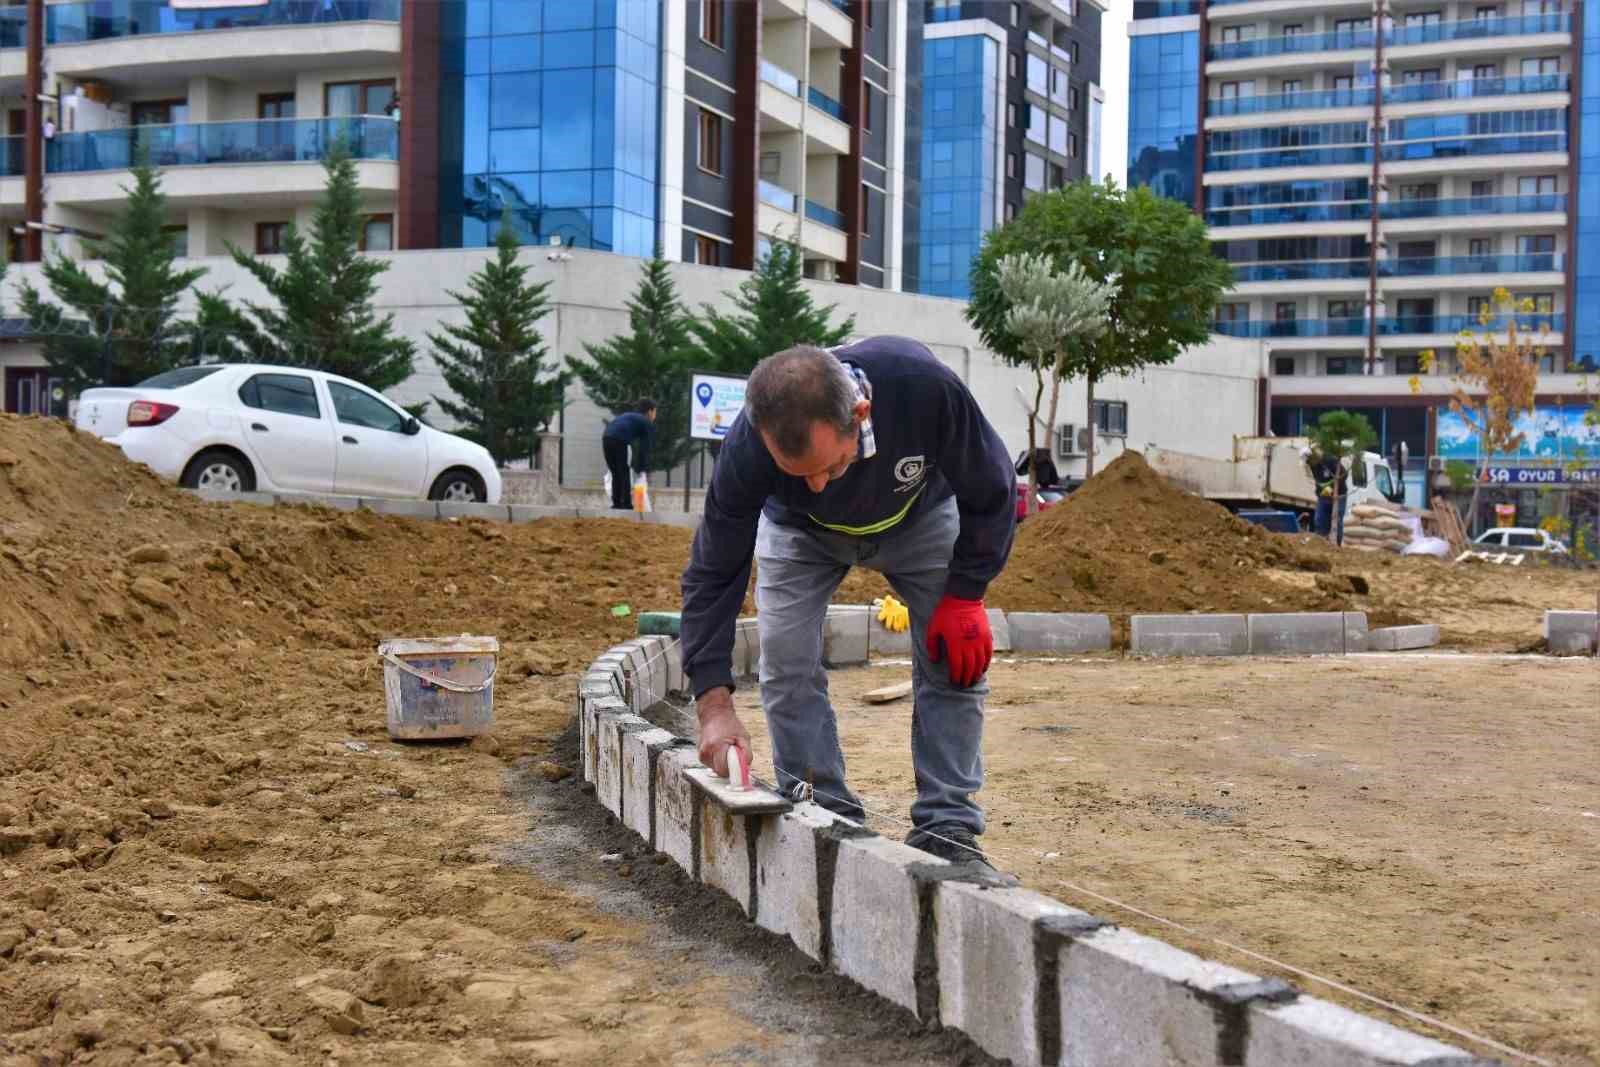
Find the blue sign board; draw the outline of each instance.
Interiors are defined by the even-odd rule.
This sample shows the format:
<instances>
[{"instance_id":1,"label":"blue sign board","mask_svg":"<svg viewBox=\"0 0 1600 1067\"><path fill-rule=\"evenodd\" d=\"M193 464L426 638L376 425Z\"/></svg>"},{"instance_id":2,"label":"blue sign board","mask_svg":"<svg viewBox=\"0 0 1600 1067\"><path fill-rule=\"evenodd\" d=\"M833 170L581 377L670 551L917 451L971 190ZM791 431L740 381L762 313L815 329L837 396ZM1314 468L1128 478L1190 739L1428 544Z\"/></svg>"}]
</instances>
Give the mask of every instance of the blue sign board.
<instances>
[{"instance_id":1,"label":"blue sign board","mask_svg":"<svg viewBox=\"0 0 1600 1067\"><path fill-rule=\"evenodd\" d=\"M1491 466L1479 469L1478 476L1491 485L1522 486L1561 485L1600 485L1600 464L1567 464L1557 463L1546 466Z\"/></svg>"},{"instance_id":2,"label":"blue sign board","mask_svg":"<svg viewBox=\"0 0 1600 1067\"><path fill-rule=\"evenodd\" d=\"M1478 434L1460 415L1446 408L1440 408L1438 416L1437 455L1444 458L1481 462L1485 459L1516 461L1542 460L1591 461L1600 463L1600 427L1586 422L1586 415L1593 410L1588 402L1564 405L1540 405L1517 420L1516 427L1523 435L1523 444L1517 452L1508 455L1489 457L1482 456Z\"/></svg>"}]
</instances>

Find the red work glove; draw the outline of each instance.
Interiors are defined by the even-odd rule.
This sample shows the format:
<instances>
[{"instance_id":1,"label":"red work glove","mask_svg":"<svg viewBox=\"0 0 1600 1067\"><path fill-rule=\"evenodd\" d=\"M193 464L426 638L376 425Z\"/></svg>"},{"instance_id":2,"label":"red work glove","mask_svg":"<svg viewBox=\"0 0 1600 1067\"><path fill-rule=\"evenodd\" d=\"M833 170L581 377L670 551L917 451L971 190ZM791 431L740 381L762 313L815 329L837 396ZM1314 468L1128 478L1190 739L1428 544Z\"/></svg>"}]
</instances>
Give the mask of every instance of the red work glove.
<instances>
[{"instance_id":1,"label":"red work glove","mask_svg":"<svg viewBox=\"0 0 1600 1067\"><path fill-rule=\"evenodd\" d=\"M947 594L939 601L928 627L927 650L932 661L938 662L948 656L949 677L953 685L963 688L972 687L984 676L992 660L993 638L983 601L956 598Z\"/></svg>"}]
</instances>

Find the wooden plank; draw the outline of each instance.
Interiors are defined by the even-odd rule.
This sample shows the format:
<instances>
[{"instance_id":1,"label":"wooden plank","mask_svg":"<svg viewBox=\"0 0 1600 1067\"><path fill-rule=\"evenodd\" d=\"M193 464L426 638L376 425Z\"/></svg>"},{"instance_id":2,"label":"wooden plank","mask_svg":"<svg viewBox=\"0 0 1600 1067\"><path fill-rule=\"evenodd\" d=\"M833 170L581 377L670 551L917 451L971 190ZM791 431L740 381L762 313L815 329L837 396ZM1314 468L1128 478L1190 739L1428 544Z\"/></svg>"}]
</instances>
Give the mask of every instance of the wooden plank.
<instances>
[{"instance_id":1,"label":"wooden plank","mask_svg":"<svg viewBox=\"0 0 1600 1067\"><path fill-rule=\"evenodd\" d=\"M908 680L902 682L878 688L865 693L863 698L867 703L876 704L886 703L903 698L912 692L912 682Z\"/></svg>"},{"instance_id":2,"label":"wooden plank","mask_svg":"<svg viewBox=\"0 0 1600 1067\"><path fill-rule=\"evenodd\" d=\"M733 788L727 779L716 775L709 768L697 767L688 769L685 773L691 783L712 802L736 815L750 815L791 812L794 804L777 793L759 785L754 785L748 789Z\"/></svg>"}]
</instances>

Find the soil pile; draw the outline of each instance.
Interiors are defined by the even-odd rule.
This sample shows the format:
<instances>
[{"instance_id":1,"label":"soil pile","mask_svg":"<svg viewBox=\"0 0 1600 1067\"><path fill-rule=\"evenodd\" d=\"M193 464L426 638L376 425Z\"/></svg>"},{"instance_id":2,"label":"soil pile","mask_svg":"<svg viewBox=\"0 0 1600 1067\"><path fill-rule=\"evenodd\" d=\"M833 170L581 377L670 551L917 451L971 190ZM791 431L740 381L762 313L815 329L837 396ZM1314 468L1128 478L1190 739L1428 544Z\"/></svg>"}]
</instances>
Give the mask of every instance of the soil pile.
<instances>
[{"instance_id":1,"label":"soil pile","mask_svg":"<svg viewBox=\"0 0 1600 1067\"><path fill-rule=\"evenodd\" d=\"M1179 489L1151 469L1140 454L1127 451L1058 505L1028 519L1021 525L1009 565L991 590L991 600L1012 610L1138 612L1213 612L1343 610L1366 584L1334 573L1339 554L1314 537L1271 534L1234 516L1224 508ZM1303 580L1284 580L1285 571Z\"/></svg>"}]
</instances>

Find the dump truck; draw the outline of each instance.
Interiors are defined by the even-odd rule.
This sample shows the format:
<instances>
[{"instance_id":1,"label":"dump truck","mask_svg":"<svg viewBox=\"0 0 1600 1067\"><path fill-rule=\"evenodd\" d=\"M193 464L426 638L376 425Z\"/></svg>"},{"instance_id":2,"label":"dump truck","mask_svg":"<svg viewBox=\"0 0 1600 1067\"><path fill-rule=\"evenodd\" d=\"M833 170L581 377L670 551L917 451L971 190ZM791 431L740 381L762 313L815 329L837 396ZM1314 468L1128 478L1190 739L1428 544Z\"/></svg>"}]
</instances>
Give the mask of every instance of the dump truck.
<instances>
[{"instance_id":1,"label":"dump truck","mask_svg":"<svg viewBox=\"0 0 1600 1067\"><path fill-rule=\"evenodd\" d=\"M1317 500L1316 486L1305 457L1311 443L1306 437L1235 436L1231 458L1212 458L1151 446L1143 452L1150 467L1180 487L1238 512L1265 508L1297 513L1305 526L1315 509ZM1405 493L1387 460L1378 453L1364 452L1346 463L1349 469L1348 491L1342 501L1348 521L1349 510L1364 503L1400 503Z\"/></svg>"}]
</instances>

